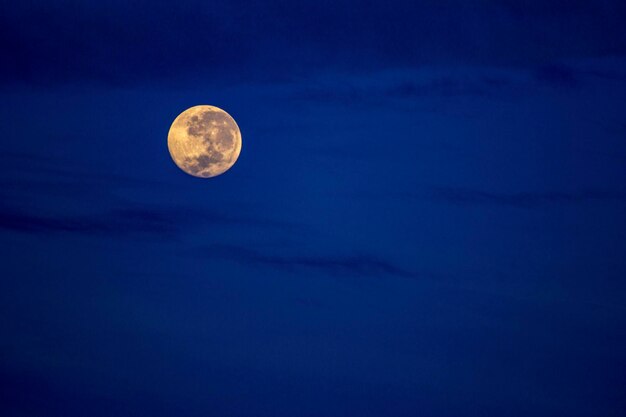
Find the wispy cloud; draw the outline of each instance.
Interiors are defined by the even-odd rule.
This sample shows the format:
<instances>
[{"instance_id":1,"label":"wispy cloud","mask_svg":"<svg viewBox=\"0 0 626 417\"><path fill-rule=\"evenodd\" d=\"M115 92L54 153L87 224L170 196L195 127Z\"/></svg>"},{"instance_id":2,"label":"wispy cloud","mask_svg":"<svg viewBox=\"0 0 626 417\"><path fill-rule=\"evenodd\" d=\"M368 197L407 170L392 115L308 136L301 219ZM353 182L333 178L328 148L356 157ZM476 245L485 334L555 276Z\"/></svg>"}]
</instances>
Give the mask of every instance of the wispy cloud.
<instances>
[{"instance_id":1,"label":"wispy cloud","mask_svg":"<svg viewBox=\"0 0 626 417\"><path fill-rule=\"evenodd\" d=\"M41 214L8 208L0 206L0 230L34 234L51 234L66 233L97 236L128 236L155 235L167 238L173 238L184 231L209 226L222 226L227 225L290 230L297 225L271 219L243 214L226 213L213 210L182 208L117 208L102 212L70 216L66 215L59 215Z\"/></svg>"},{"instance_id":2,"label":"wispy cloud","mask_svg":"<svg viewBox=\"0 0 626 417\"><path fill-rule=\"evenodd\" d=\"M333 103L342 105L371 104L389 100L407 100L423 98L441 98L472 97L493 98L514 95L524 90L533 79L524 72L497 70L487 68L459 71L448 69L432 68L415 71L391 71L373 72L366 76L342 78L340 75L333 79L318 80L303 88L292 92L289 97L293 100L307 102Z\"/></svg>"},{"instance_id":3,"label":"wispy cloud","mask_svg":"<svg viewBox=\"0 0 626 417\"><path fill-rule=\"evenodd\" d=\"M115 210L95 215L65 216L58 216L27 213L5 208L0 210L0 229L28 233L50 234L57 233L73 233L89 235L131 235L141 233L164 235L174 235L183 224L189 222L189 213L182 211L173 211L138 209L127 209Z\"/></svg>"},{"instance_id":4,"label":"wispy cloud","mask_svg":"<svg viewBox=\"0 0 626 417\"><path fill-rule=\"evenodd\" d=\"M409 278L415 278L418 274L372 255L322 255L285 255L282 250L280 254L257 250L242 246L216 244L202 247L198 255L204 258L214 258L231 261L254 266L260 265L283 270L313 270L333 275L368 276L377 276L386 275Z\"/></svg>"},{"instance_id":5,"label":"wispy cloud","mask_svg":"<svg viewBox=\"0 0 626 417\"><path fill-rule=\"evenodd\" d=\"M622 202L626 202L626 194L611 191L599 190L588 190L576 192L560 192L556 191L546 192L531 192L501 193L465 188L451 188L440 187L431 189L431 197L437 200L460 205L493 205L529 208L554 204L571 204L588 202L593 201Z\"/></svg>"}]
</instances>

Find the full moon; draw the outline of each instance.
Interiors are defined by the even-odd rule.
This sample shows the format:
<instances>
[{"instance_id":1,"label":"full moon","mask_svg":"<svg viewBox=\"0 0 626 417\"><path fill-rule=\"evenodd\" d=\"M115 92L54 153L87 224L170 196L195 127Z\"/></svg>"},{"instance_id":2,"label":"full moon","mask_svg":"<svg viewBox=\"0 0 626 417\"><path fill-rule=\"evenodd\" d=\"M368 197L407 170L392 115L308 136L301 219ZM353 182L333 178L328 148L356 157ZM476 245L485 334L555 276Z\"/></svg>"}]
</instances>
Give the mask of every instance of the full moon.
<instances>
[{"instance_id":1,"label":"full moon","mask_svg":"<svg viewBox=\"0 0 626 417\"><path fill-rule=\"evenodd\" d=\"M208 105L199 105L190 108L181 113L173 122L168 133L168 148L171 156L176 165L186 173L196 177L205 178L215 177L225 172L233 166L240 154L242 143L240 131L234 119L226 112L220 108Z\"/></svg>"}]
</instances>

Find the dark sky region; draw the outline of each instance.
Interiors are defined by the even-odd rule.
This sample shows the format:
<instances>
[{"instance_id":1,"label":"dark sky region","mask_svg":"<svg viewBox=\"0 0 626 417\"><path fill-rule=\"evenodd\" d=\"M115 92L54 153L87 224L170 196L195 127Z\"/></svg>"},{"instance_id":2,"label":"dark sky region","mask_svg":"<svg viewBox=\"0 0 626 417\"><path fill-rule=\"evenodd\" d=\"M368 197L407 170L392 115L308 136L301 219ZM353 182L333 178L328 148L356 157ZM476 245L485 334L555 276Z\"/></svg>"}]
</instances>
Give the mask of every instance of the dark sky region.
<instances>
[{"instance_id":1,"label":"dark sky region","mask_svg":"<svg viewBox=\"0 0 626 417\"><path fill-rule=\"evenodd\" d=\"M626 1L584 1L277 1L113 1L3 1L0 5L0 248L0 415L8 417L160 416L199 417L414 417L626 416ZM244 148L236 165L226 174L207 181L186 175L170 160L166 143L169 125L181 111L199 103L227 109L241 127Z\"/></svg>"}]
</instances>

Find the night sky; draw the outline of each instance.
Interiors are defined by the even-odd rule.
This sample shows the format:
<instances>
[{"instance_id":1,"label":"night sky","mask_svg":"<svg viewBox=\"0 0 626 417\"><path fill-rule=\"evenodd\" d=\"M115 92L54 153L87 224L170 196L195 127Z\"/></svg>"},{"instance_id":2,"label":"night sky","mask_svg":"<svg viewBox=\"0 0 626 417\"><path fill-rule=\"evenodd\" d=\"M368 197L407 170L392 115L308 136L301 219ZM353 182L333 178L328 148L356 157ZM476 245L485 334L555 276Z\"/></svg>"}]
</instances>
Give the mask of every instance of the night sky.
<instances>
[{"instance_id":1,"label":"night sky","mask_svg":"<svg viewBox=\"0 0 626 417\"><path fill-rule=\"evenodd\" d=\"M1 417L415 417L626 416L626 2L619 0L575 1L424 1L270 0L244 1L0 1L0 393ZM224 108L238 123L244 140L241 155L232 170L212 179L196 179L177 168L167 150L167 131L178 113L200 103Z\"/></svg>"}]
</instances>

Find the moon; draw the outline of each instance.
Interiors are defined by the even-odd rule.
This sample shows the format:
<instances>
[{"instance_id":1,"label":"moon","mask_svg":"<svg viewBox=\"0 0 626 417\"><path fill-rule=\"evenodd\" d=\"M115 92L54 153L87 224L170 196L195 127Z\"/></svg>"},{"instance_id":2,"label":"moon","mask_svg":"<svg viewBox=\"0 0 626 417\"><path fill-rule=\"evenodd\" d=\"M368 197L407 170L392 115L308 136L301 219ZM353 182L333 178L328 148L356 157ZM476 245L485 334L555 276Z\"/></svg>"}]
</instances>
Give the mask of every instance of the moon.
<instances>
[{"instance_id":1,"label":"moon","mask_svg":"<svg viewBox=\"0 0 626 417\"><path fill-rule=\"evenodd\" d=\"M178 167L189 175L201 178L208 178L217 176L229 170L236 162L241 151L242 142L240 130L234 119L226 112L218 107L207 105L198 105L185 110L173 121L168 134L168 149L173 160Z\"/></svg>"}]
</instances>

